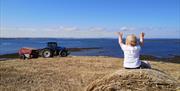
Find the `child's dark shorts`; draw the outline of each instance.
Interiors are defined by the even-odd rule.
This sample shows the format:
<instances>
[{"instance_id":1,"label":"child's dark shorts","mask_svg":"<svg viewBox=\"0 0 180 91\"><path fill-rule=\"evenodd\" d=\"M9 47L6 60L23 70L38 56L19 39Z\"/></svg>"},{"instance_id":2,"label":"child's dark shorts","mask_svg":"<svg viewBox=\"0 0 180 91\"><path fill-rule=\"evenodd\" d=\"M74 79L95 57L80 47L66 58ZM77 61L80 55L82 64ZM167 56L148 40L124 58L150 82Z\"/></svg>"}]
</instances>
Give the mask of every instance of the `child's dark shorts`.
<instances>
[{"instance_id":1,"label":"child's dark shorts","mask_svg":"<svg viewBox=\"0 0 180 91\"><path fill-rule=\"evenodd\" d=\"M151 69L151 65L146 61L141 61L141 65L139 67L133 68L126 68L125 66L125 69Z\"/></svg>"}]
</instances>

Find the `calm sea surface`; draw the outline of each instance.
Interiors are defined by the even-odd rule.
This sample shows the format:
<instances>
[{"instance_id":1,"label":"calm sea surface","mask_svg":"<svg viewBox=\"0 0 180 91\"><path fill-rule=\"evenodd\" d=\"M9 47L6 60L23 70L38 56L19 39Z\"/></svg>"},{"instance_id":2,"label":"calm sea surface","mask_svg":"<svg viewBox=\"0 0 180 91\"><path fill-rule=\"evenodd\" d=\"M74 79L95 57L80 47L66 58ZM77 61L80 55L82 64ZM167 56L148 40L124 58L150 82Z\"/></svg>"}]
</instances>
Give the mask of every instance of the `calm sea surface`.
<instances>
[{"instance_id":1,"label":"calm sea surface","mask_svg":"<svg viewBox=\"0 0 180 91\"><path fill-rule=\"evenodd\" d=\"M15 53L22 47L26 47L41 48L45 47L47 42L58 42L59 45L62 46L69 48L84 48L95 47L99 47L102 49L97 49L85 51L77 52L72 52L71 55L77 55L96 56L108 56L119 57L123 57L123 54L118 44L118 40L116 39L70 39L52 38L0 38L0 55L4 54ZM145 40L145 44L142 48L141 54L148 55L152 55L158 57L164 57L162 58L172 57L175 55L180 55L180 39L147 39Z\"/></svg>"}]
</instances>

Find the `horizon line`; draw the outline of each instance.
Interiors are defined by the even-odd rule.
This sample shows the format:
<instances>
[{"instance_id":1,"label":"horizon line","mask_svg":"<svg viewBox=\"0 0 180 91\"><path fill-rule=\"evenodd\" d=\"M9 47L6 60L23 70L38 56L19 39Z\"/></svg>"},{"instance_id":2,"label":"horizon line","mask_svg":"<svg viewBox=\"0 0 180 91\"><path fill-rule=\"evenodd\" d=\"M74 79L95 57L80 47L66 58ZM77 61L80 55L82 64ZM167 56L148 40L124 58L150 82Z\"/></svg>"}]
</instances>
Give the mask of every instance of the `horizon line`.
<instances>
[{"instance_id":1,"label":"horizon line","mask_svg":"<svg viewBox=\"0 0 180 91\"><path fill-rule=\"evenodd\" d=\"M78 38L68 37L0 37L0 39L27 39L25 38L30 39L30 38L33 39L44 39L42 38L49 39L118 39L118 36L117 38L113 37L101 37L103 38L99 37L100 38L96 37L92 37L86 38L88 37L82 38L80 38L76 37ZM146 39L180 39L180 37L178 38L143 38ZM122 38L125 39L127 38ZM138 39L139 39L139 38L138 37Z\"/></svg>"}]
</instances>

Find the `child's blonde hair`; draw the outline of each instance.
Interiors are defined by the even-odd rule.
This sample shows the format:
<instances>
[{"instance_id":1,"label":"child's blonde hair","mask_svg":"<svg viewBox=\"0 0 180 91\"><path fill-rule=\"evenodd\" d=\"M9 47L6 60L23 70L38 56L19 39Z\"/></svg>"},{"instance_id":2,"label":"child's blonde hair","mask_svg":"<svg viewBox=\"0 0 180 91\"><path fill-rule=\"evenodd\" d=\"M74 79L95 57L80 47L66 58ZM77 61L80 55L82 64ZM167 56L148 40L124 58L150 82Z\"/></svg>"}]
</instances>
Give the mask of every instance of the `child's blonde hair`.
<instances>
[{"instance_id":1,"label":"child's blonde hair","mask_svg":"<svg viewBox=\"0 0 180 91\"><path fill-rule=\"evenodd\" d=\"M126 39L126 45L136 46L137 44L137 39L135 35L133 34L129 35L128 35Z\"/></svg>"}]
</instances>

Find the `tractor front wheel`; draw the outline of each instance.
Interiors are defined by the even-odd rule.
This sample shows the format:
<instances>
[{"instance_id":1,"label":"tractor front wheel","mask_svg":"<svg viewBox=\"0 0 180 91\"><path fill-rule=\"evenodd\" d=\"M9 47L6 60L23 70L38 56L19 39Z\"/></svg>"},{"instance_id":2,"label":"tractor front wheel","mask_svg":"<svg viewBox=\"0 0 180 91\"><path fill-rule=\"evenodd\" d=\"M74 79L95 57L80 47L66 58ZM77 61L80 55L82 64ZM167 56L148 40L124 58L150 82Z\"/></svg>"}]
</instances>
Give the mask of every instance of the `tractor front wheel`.
<instances>
[{"instance_id":1,"label":"tractor front wheel","mask_svg":"<svg viewBox=\"0 0 180 91\"><path fill-rule=\"evenodd\" d=\"M69 53L65 50L63 50L60 54L61 57L66 57L68 54Z\"/></svg>"}]
</instances>

